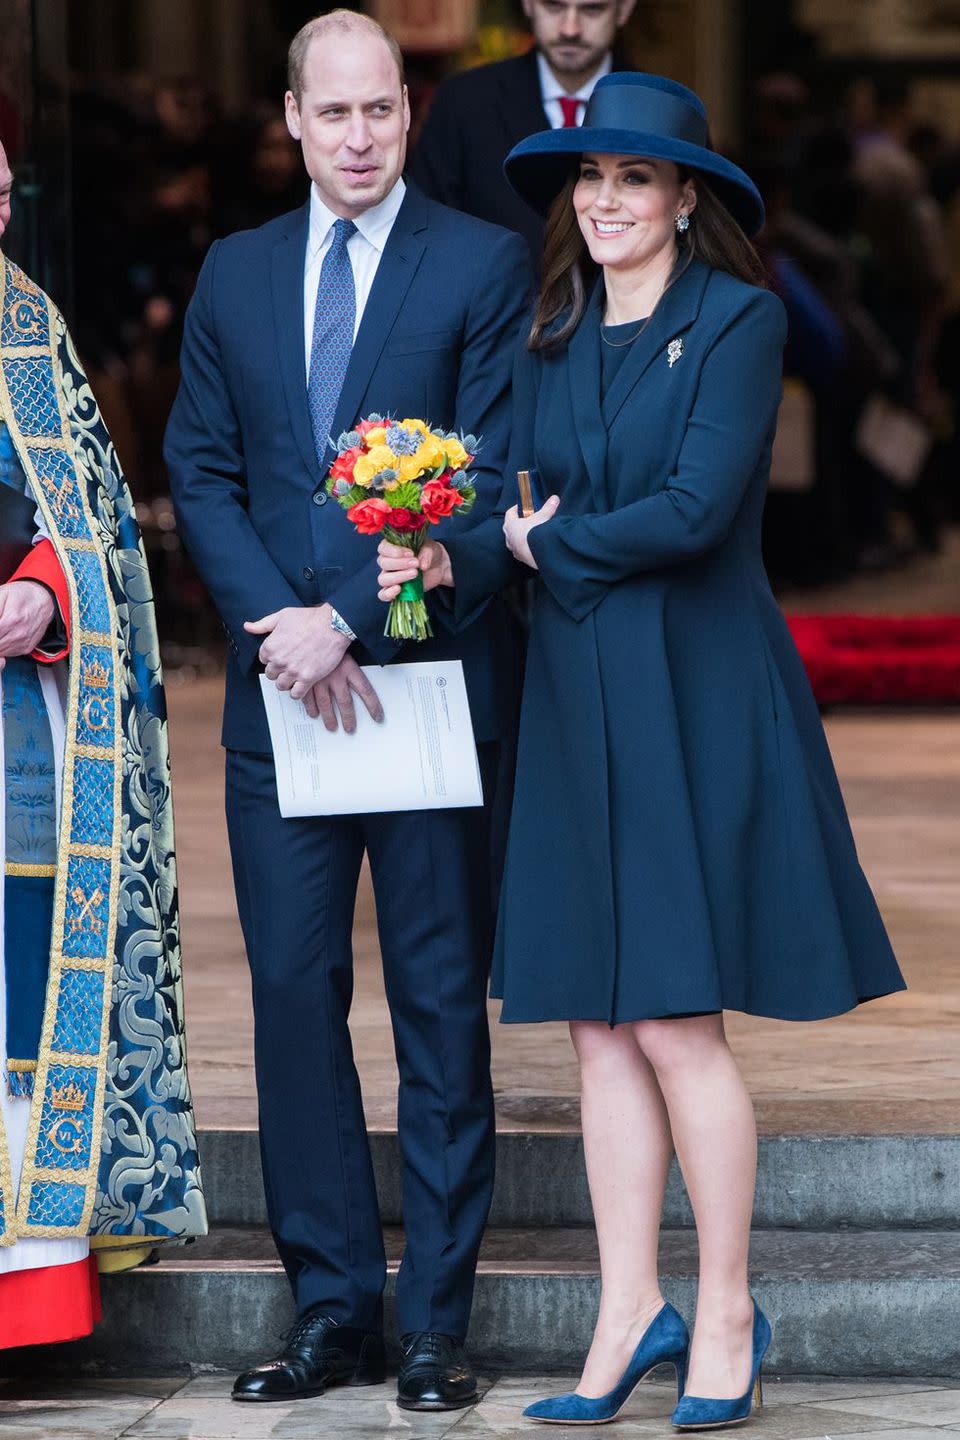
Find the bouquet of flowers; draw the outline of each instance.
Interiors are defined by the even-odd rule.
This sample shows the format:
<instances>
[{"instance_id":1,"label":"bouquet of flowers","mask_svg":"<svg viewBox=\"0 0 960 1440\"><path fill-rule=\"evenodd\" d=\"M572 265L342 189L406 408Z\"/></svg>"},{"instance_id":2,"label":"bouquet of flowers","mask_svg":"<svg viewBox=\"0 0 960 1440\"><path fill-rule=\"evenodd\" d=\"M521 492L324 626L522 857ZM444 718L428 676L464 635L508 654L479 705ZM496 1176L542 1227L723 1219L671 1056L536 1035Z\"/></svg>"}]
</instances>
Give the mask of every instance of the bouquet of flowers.
<instances>
[{"instance_id":1,"label":"bouquet of flowers","mask_svg":"<svg viewBox=\"0 0 960 1440\"><path fill-rule=\"evenodd\" d=\"M330 469L326 487L362 535L382 534L388 541L420 553L428 528L455 512L466 514L476 501L476 489L468 470L478 443L475 437L433 430L427 422L417 419L394 420L373 414L337 439L338 454ZM425 602L422 575L402 585L400 595L390 604L384 634L398 640L422 640L433 634Z\"/></svg>"}]
</instances>

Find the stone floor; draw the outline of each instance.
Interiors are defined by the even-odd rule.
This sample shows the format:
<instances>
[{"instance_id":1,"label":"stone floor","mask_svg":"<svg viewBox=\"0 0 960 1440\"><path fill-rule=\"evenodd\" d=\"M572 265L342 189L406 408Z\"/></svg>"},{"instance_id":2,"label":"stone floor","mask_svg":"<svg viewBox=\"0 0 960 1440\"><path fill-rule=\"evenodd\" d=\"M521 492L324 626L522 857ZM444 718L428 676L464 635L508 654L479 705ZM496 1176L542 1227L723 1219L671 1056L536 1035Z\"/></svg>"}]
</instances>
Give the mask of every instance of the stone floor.
<instances>
[{"instance_id":1,"label":"stone floor","mask_svg":"<svg viewBox=\"0 0 960 1440\"><path fill-rule=\"evenodd\" d=\"M960 712L839 713L826 718L828 737L842 781L863 864L875 890L911 988L906 994L871 1003L848 1017L804 1026L732 1016L728 1028L758 1107L759 1124L764 1133L956 1133L960 1127L960 943ZM223 760L218 741L221 684L216 678L169 685L181 893L190 1069L200 1125L255 1127L249 982L235 910L222 811ZM491 1005L498 1120L501 1129L553 1129L578 1123L577 1076L565 1026L499 1026ZM372 896L365 876L358 901L355 937L357 983L352 1020L355 1047L371 1127L393 1127L395 1112L396 1072L381 978Z\"/></svg>"},{"instance_id":2,"label":"stone floor","mask_svg":"<svg viewBox=\"0 0 960 1440\"><path fill-rule=\"evenodd\" d=\"M396 1407L393 1383L361 1390L336 1390L323 1397L290 1405L241 1406L228 1399L232 1377L216 1373L193 1379L87 1380L75 1384L0 1382L0 1437L30 1440L117 1440L120 1436L156 1440L253 1440L334 1437L341 1440L438 1440L446 1435L456 1440L501 1440L538 1433L538 1426L522 1420L521 1411L533 1399L567 1388L570 1377L524 1377L485 1381L481 1404L464 1412L429 1415L410 1414ZM765 1382L765 1409L750 1422L749 1429L766 1440L828 1440L842 1435L850 1440L932 1440L960 1432L960 1388L913 1381L880 1380ZM672 1384L646 1382L634 1393L611 1435L620 1440L673 1436L668 1417L673 1400ZM554 1426L546 1433L552 1440L585 1433L583 1427Z\"/></svg>"}]
</instances>

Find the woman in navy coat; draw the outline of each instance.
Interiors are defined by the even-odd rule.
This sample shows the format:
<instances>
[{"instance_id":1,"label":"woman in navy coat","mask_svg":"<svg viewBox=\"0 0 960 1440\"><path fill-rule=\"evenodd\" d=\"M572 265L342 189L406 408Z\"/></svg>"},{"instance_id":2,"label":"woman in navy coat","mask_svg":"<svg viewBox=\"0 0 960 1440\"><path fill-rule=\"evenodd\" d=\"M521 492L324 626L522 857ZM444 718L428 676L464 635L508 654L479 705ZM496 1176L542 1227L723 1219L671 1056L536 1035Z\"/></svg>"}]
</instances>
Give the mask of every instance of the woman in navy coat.
<instances>
[{"instance_id":1,"label":"woman in navy coat","mask_svg":"<svg viewBox=\"0 0 960 1440\"><path fill-rule=\"evenodd\" d=\"M780 393L785 317L747 237L763 223L762 203L749 177L709 149L703 105L676 82L634 73L611 75L598 84L582 128L531 137L511 153L506 173L523 197L549 212L543 287L528 342L516 361L511 469L536 469L552 497L528 520L513 508L445 546L425 545L418 564L461 624L516 576L537 573L514 798L492 984L506 1022L568 1020L581 1066L584 1143L601 1254L602 1298L595 1338L577 1392L530 1406L532 1419L608 1421L652 1362L672 1358L682 1385L688 1361L686 1327L659 1294L656 1241L669 1160L675 1147L695 1213L700 1247L700 1283L687 1389L673 1416L679 1428L735 1423L748 1415L771 1331L749 1294L746 1267L757 1158L752 1105L724 1036L722 1009L792 1020L823 1019L904 985L860 864L813 696L762 567L761 522ZM418 562L388 544L381 546L381 599L390 600Z\"/></svg>"}]
</instances>

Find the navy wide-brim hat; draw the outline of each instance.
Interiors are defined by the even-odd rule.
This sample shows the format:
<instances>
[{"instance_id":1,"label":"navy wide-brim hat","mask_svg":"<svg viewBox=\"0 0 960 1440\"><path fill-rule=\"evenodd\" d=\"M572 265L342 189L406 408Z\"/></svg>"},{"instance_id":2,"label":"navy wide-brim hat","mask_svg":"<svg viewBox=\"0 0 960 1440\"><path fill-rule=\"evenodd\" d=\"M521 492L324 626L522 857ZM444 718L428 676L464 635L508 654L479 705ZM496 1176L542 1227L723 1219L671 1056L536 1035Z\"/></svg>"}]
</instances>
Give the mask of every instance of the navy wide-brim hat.
<instances>
[{"instance_id":1,"label":"navy wide-brim hat","mask_svg":"<svg viewBox=\"0 0 960 1440\"><path fill-rule=\"evenodd\" d=\"M504 162L505 175L516 192L536 210L545 215L584 154L617 154L666 160L704 175L714 192L748 236L757 234L764 222L764 205L756 186L743 170L710 148L706 112L701 100L691 89L668 78L640 72L615 72L600 78L588 103L582 126L547 130L527 137L515 146Z\"/></svg>"}]
</instances>

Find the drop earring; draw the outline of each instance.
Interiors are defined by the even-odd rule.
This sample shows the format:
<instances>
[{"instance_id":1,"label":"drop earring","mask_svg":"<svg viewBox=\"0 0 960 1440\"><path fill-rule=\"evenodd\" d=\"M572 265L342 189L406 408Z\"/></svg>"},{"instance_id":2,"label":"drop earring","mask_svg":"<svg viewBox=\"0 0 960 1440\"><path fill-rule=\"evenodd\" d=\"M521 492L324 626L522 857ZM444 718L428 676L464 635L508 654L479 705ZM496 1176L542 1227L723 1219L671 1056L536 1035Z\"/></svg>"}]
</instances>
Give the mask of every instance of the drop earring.
<instances>
[{"instance_id":1,"label":"drop earring","mask_svg":"<svg viewBox=\"0 0 960 1440\"><path fill-rule=\"evenodd\" d=\"M690 224L690 219L688 213L680 212L675 216L675 226L678 233L682 235L688 231Z\"/></svg>"}]
</instances>

